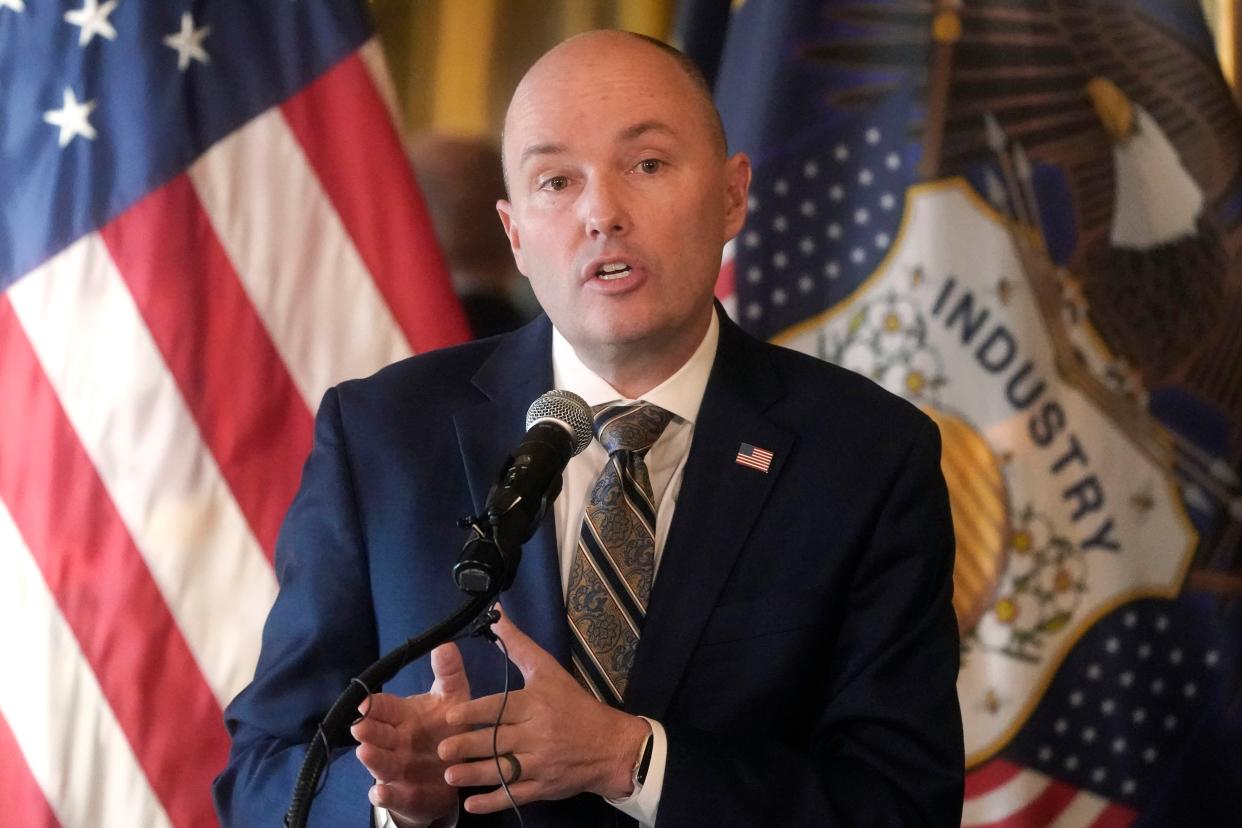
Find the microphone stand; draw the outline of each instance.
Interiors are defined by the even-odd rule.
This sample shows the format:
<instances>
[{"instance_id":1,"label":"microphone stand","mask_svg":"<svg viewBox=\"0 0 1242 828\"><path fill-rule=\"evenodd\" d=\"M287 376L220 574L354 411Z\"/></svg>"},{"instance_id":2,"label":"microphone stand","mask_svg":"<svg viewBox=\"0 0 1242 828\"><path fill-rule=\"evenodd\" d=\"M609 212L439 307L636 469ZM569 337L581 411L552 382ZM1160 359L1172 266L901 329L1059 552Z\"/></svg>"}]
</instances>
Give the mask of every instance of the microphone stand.
<instances>
[{"instance_id":1,"label":"microphone stand","mask_svg":"<svg viewBox=\"0 0 1242 828\"><path fill-rule=\"evenodd\" d=\"M441 644L463 637L462 633L477 634L500 617L492 608L500 593L511 585L520 561L521 544L534 530L515 534L494 511L460 521L460 525L472 529L453 571L458 588L472 596L447 618L421 634L409 639L383 656L350 681L317 728L298 775L284 822L286 828L302 828L306 826L310 808L332 749L349 744L349 728L358 719L357 710L362 701L389 681L403 668ZM543 500L545 506L555 495L555 491Z\"/></svg>"}]
</instances>

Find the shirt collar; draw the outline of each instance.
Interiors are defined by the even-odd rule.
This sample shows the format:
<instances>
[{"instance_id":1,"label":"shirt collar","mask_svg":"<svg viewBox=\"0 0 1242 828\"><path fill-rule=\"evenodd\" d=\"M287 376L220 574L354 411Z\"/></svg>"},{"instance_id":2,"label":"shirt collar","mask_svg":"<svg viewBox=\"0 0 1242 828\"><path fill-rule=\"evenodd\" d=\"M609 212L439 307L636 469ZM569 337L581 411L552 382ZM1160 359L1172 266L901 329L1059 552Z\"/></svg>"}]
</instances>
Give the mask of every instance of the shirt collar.
<instances>
[{"instance_id":1,"label":"shirt collar","mask_svg":"<svg viewBox=\"0 0 1242 828\"><path fill-rule=\"evenodd\" d=\"M693 424L698 414L717 349L719 337L719 322L713 309L707 331L694 353L675 373L654 388L642 395L641 399L669 411L684 421ZM554 326L552 352L554 383L556 388L570 391L580 396L592 407L625 398L579 359L572 346Z\"/></svg>"}]
</instances>

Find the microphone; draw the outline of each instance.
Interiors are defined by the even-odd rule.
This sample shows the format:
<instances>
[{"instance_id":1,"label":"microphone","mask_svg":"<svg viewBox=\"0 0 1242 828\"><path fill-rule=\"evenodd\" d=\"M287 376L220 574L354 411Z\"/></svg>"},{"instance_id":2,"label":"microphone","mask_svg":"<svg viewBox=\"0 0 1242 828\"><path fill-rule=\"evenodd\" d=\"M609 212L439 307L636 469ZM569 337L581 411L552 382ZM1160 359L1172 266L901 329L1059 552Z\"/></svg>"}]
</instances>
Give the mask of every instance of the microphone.
<instances>
[{"instance_id":1,"label":"microphone","mask_svg":"<svg viewBox=\"0 0 1242 828\"><path fill-rule=\"evenodd\" d=\"M477 596L494 589L497 593L511 586L520 557L520 545L532 537L548 507L561 491L562 473L569 460L587 447L593 438L593 418L590 408L580 396L564 390L551 390L532 403L526 415L527 434L512 455L506 459L498 478L487 496L483 514L464 522L474 530L452 571L459 589Z\"/></svg>"},{"instance_id":2,"label":"microphone","mask_svg":"<svg viewBox=\"0 0 1242 828\"><path fill-rule=\"evenodd\" d=\"M284 824L296 828L306 825L310 808L332 749L349 743L349 728L362 701L396 675L401 668L431 651L435 645L457 639L465 631L481 635L496 618L489 606L501 592L511 586L520 560L521 544L531 537L549 505L561 490L561 475L570 458L584 450L593 437L593 415L584 400L568 391L555 390L544 394L532 404L526 415L527 434L514 453L507 459L489 493L483 514L462 520L461 525L472 530L452 571L458 587L472 597L454 614L434 627L394 648L349 682L316 730L300 768Z\"/></svg>"}]
</instances>

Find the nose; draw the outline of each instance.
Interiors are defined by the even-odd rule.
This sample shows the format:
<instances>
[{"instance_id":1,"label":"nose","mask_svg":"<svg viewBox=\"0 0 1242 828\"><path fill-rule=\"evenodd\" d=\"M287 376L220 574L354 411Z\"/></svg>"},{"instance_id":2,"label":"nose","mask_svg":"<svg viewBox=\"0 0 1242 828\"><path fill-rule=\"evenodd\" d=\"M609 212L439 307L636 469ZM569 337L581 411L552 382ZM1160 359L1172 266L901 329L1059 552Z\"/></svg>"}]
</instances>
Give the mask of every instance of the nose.
<instances>
[{"instance_id":1,"label":"nose","mask_svg":"<svg viewBox=\"0 0 1242 828\"><path fill-rule=\"evenodd\" d=\"M605 176L600 176L589 182L580 199L580 209L585 233L592 239L624 235L630 228L631 219L628 214L621 185Z\"/></svg>"}]
</instances>

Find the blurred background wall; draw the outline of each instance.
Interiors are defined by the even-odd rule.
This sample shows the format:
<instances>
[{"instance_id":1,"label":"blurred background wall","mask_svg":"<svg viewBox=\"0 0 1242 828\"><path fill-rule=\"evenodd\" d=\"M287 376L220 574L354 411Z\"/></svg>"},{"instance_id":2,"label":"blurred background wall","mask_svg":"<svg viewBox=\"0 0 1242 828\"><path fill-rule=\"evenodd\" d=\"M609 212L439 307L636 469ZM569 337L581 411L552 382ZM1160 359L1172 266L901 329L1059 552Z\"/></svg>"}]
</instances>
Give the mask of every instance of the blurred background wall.
<instances>
[{"instance_id":1,"label":"blurred background wall","mask_svg":"<svg viewBox=\"0 0 1242 828\"><path fill-rule=\"evenodd\" d=\"M459 136L498 136L508 98L525 69L547 48L575 33L598 28L621 28L667 39L671 33L675 0L376 0L371 4L411 133L433 130Z\"/></svg>"},{"instance_id":2,"label":"blurred background wall","mask_svg":"<svg viewBox=\"0 0 1242 828\"><path fill-rule=\"evenodd\" d=\"M574 33L599 28L623 28L671 41L677 40L674 22L687 3L676 0L372 0L371 5L403 108L408 133L432 132L496 140L510 93L527 67L546 49ZM1202 0L1206 15L1217 36L1222 68L1239 101L1238 67L1242 28L1239 0Z\"/></svg>"},{"instance_id":3,"label":"blurred background wall","mask_svg":"<svg viewBox=\"0 0 1242 828\"><path fill-rule=\"evenodd\" d=\"M1239 84L1239 62L1242 57L1242 4L1237 0L1202 0L1205 14L1215 34L1222 70L1233 91L1235 100L1242 104L1242 89Z\"/></svg>"}]
</instances>

